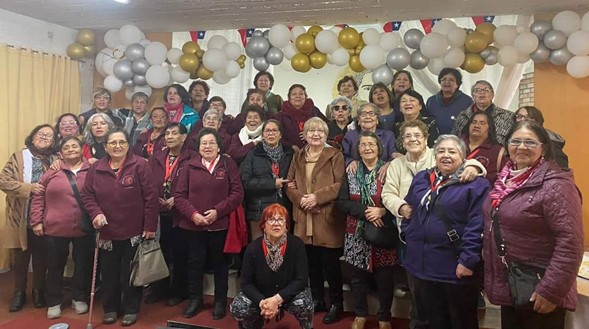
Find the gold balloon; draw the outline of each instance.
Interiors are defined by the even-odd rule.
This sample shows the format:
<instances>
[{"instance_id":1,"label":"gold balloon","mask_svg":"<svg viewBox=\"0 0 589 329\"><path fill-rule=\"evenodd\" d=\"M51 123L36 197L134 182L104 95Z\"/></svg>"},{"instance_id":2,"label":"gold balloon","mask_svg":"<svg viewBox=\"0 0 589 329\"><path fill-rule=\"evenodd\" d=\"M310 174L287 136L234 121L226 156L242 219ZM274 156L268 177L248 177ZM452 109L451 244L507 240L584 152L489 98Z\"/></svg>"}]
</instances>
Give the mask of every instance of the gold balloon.
<instances>
[{"instance_id":1,"label":"gold balloon","mask_svg":"<svg viewBox=\"0 0 589 329\"><path fill-rule=\"evenodd\" d=\"M351 56L349 60L349 65L351 69L355 72L361 72L367 69L365 67L364 68L360 61L359 55L353 55L355 56Z\"/></svg>"},{"instance_id":2,"label":"gold balloon","mask_svg":"<svg viewBox=\"0 0 589 329\"><path fill-rule=\"evenodd\" d=\"M196 52L196 56L202 59L202 58L204 55L205 51L201 49L200 49Z\"/></svg>"},{"instance_id":3,"label":"gold balloon","mask_svg":"<svg viewBox=\"0 0 589 329\"><path fill-rule=\"evenodd\" d=\"M357 30L351 27L346 27L339 32L338 39L339 43L345 48L347 49L351 49L355 48L358 44L360 40L360 36Z\"/></svg>"},{"instance_id":4,"label":"gold balloon","mask_svg":"<svg viewBox=\"0 0 589 329\"><path fill-rule=\"evenodd\" d=\"M84 46L90 46L94 45L95 39L95 37L94 32L88 29L80 29L77 35L76 41L80 44Z\"/></svg>"},{"instance_id":5,"label":"gold balloon","mask_svg":"<svg viewBox=\"0 0 589 329\"><path fill-rule=\"evenodd\" d=\"M363 39L363 32L361 33L359 33L359 40L357 46L356 44L356 48L358 47L362 47L362 48L366 45Z\"/></svg>"},{"instance_id":6,"label":"gold balloon","mask_svg":"<svg viewBox=\"0 0 589 329\"><path fill-rule=\"evenodd\" d=\"M314 37L320 32L324 29L321 26L317 25L313 25L308 29L307 33L313 36Z\"/></svg>"},{"instance_id":7,"label":"gold balloon","mask_svg":"<svg viewBox=\"0 0 589 329\"><path fill-rule=\"evenodd\" d=\"M93 44L88 46L84 46L84 48L86 52L86 57L92 57L96 54L96 50Z\"/></svg>"},{"instance_id":8,"label":"gold balloon","mask_svg":"<svg viewBox=\"0 0 589 329\"><path fill-rule=\"evenodd\" d=\"M70 44L67 48L67 55L73 59L79 59L83 58L86 54L86 51L82 45L78 43L72 43L74 44Z\"/></svg>"},{"instance_id":9,"label":"gold balloon","mask_svg":"<svg viewBox=\"0 0 589 329\"><path fill-rule=\"evenodd\" d=\"M198 77L204 80L207 80L212 78L213 76L213 72L207 69L204 65L200 65L200 66L197 71L197 73Z\"/></svg>"},{"instance_id":10,"label":"gold balloon","mask_svg":"<svg viewBox=\"0 0 589 329\"><path fill-rule=\"evenodd\" d=\"M359 46L361 45L357 46L354 50L354 55L360 55L361 52L364 47L365 46Z\"/></svg>"},{"instance_id":11,"label":"gold balloon","mask_svg":"<svg viewBox=\"0 0 589 329\"><path fill-rule=\"evenodd\" d=\"M182 54L179 60L179 66L186 72L195 72L199 66L200 62L200 59L194 54Z\"/></svg>"},{"instance_id":12,"label":"gold balloon","mask_svg":"<svg viewBox=\"0 0 589 329\"><path fill-rule=\"evenodd\" d=\"M465 44L464 44L467 51L471 53L479 53L487 47L488 43L487 37L483 33L475 31L467 35L465 40Z\"/></svg>"},{"instance_id":13,"label":"gold balloon","mask_svg":"<svg viewBox=\"0 0 589 329\"><path fill-rule=\"evenodd\" d=\"M309 57L305 54L301 53L296 53L291 59L291 65L294 70L300 72L307 72L311 69L310 61Z\"/></svg>"},{"instance_id":14,"label":"gold balloon","mask_svg":"<svg viewBox=\"0 0 589 329\"><path fill-rule=\"evenodd\" d=\"M355 48L353 49L347 49L348 52L350 56L352 56L356 55L356 50Z\"/></svg>"},{"instance_id":15,"label":"gold balloon","mask_svg":"<svg viewBox=\"0 0 589 329\"><path fill-rule=\"evenodd\" d=\"M320 69L324 67L327 63L327 57L325 54L318 51L315 51L309 55L310 63L311 66L316 69Z\"/></svg>"},{"instance_id":16,"label":"gold balloon","mask_svg":"<svg viewBox=\"0 0 589 329\"><path fill-rule=\"evenodd\" d=\"M485 63L485 61L479 54L467 53L464 62L462 66L463 69L470 73L477 73L481 71L484 67Z\"/></svg>"},{"instance_id":17,"label":"gold balloon","mask_svg":"<svg viewBox=\"0 0 589 329\"><path fill-rule=\"evenodd\" d=\"M196 72L191 72L190 75L190 79L198 79L199 77L197 72L199 71L194 71Z\"/></svg>"},{"instance_id":18,"label":"gold balloon","mask_svg":"<svg viewBox=\"0 0 589 329\"><path fill-rule=\"evenodd\" d=\"M197 51L201 50L200 46L196 42L192 41L187 41L182 47L182 52L185 54L196 54L197 52Z\"/></svg>"},{"instance_id":19,"label":"gold balloon","mask_svg":"<svg viewBox=\"0 0 589 329\"><path fill-rule=\"evenodd\" d=\"M237 63L241 65L245 63L246 57L246 56L242 54L242 55L239 56L237 60Z\"/></svg>"},{"instance_id":20,"label":"gold balloon","mask_svg":"<svg viewBox=\"0 0 589 329\"><path fill-rule=\"evenodd\" d=\"M495 24L489 23L485 23L478 25L474 31L479 32L486 36L487 40L487 45L491 44L493 41L493 34L496 28Z\"/></svg>"},{"instance_id":21,"label":"gold balloon","mask_svg":"<svg viewBox=\"0 0 589 329\"><path fill-rule=\"evenodd\" d=\"M315 49L315 40L314 38L311 34L307 33L303 33L297 37L295 44L298 51L304 54L308 54L312 53Z\"/></svg>"},{"instance_id":22,"label":"gold balloon","mask_svg":"<svg viewBox=\"0 0 589 329\"><path fill-rule=\"evenodd\" d=\"M238 63L240 68L243 69L245 68L245 63Z\"/></svg>"}]
</instances>

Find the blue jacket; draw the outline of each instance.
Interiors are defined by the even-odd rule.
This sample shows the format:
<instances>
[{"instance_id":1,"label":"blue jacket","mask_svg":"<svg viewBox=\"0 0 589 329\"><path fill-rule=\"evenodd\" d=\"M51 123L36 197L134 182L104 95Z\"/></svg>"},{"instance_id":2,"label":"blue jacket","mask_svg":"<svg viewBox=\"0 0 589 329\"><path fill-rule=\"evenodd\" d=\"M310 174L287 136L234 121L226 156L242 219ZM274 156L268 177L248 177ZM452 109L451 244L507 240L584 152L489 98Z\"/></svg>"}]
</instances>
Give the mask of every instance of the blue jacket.
<instances>
[{"instance_id":1,"label":"blue jacket","mask_svg":"<svg viewBox=\"0 0 589 329\"><path fill-rule=\"evenodd\" d=\"M200 119L200 118L199 114L188 105L184 103L183 109L183 113L181 117L180 122L181 123L186 127L189 133L190 133L194 126Z\"/></svg>"},{"instance_id":2,"label":"blue jacket","mask_svg":"<svg viewBox=\"0 0 589 329\"><path fill-rule=\"evenodd\" d=\"M441 92L431 96L427 101L426 106L431 115L435 117L440 135L441 134L451 134L453 129L455 120L461 112L473 104L473 99L459 90L457 90L448 106L444 105L441 98Z\"/></svg>"},{"instance_id":3,"label":"blue jacket","mask_svg":"<svg viewBox=\"0 0 589 329\"><path fill-rule=\"evenodd\" d=\"M415 175L408 193L405 199L413 209L412 216L408 219L403 220L403 230L407 247L405 262L406 270L416 277L425 280L458 284L470 284L476 280L476 274L481 272L481 258L483 223L482 205L488 193L490 183L480 176L470 183L459 183L457 176L463 171L462 167L451 177L449 182L441 188L437 197L440 198L445 214L460 237L461 244L459 253L446 235L447 231L442 220L434 208L435 198L429 204L429 210L422 204L421 200L430 189L430 181L429 177L432 170L423 170ZM475 276L458 279L455 273L458 263L475 272Z\"/></svg>"},{"instance_id":4,"label":"blue jacket","mask_svg":"<svg viewBox=\"0 0 589 329\"><path fill-rule=\"evenodd\" d=\"M361 130L358 127L354 130L348 130L344 136L342 141L342 145L345 162L346 167L354 160L360 161L360 157L356 145L359 139ZM380 157L381 160L387 162L393 159L392 154L397 151L395 145L395 138L394 133L390 131L377 128L376 130L376 134L380 140L383 146L384 150L383 154Z\"/></svg>"}]
</instances>

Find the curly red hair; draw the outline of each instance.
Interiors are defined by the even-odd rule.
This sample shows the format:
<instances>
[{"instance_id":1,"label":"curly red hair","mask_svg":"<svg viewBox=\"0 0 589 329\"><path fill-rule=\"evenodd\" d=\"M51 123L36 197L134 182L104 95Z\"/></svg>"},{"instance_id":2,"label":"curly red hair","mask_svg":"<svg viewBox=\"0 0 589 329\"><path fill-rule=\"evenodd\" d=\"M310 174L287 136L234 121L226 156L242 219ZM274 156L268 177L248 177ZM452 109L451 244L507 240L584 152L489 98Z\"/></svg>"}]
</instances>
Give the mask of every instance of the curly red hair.
<instances>
[{"instance_id":1,"label":"curly red hair","mask_svg":"<svg viewBox=\"0 0 589 329\"><path fill-rule=\"evenodd\" d=\"M265 230L266 221L275 216L283 217L286 221L286 228L288 232L290 226L289 215L287 209L282 205L278 203L274 203L264 208L259 224L260 229L263 231Z\"/></svg>"}]
</instances>

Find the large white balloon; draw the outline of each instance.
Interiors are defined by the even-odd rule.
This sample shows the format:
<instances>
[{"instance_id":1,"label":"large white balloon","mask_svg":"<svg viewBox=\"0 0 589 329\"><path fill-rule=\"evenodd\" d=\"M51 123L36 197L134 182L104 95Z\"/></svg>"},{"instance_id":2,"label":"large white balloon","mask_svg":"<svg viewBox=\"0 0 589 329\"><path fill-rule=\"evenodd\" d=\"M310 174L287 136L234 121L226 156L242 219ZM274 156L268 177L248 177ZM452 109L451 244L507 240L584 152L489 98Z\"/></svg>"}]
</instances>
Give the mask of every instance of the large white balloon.
<instances>
[{"instance_id":1,"label":"large white balloon","mask_svg":"<svg viewBox=\"0 0 589 329\"><path fill-rule=\"evenodd\" d=\"M524 54L528 55L537 49L539 41L536 35L530 32L525 32L518 35L514 41L514 45L516 49L520 54Z\"/></svg>"},{"instance_id":2,"label":"large white balloon","mask_svg":"<svg viewBox=\"0 0 589 329\"><path fill-rule=\"evenodd\" d=\"M563 32L568 36L581 28L581 19L577 13L573 11L567 10L568 11L563 11L554 16L552 23L554 29L559 30Z\"/></svg>"},{"instance_id":3,"label":"large white balloon","mask_svg":"<svg viewBox=\"0 0 589 329\"><path fill-rule=\"evenodd\" d=\"M452 47L463 47L467 34L466 30L463 28L458 27L454 27L448 32L447 37L449 42Z\"/></svg>"},{"instance_id":4,"label":"large white balloon","mask_svg":"<svg viewBox=\"0 0 589 329\"><path fill-rule=\"evenodd\" d=\"M269 32L268 37L269 40L272 45L279 48L282 48L286 46L290 43L290 39L291 35L290 30L285 25L281 24L277 24L272 26Z\"/></svg>"},{"instance_id":5,"label":"large white balloon","mask_svg":"<svg viewBox=\"0 0 589 329\"><path fill-rule=\"evenodd\" d=\"M362 34L362 38L364 42L367 46L376 45L380 44L379 43L380 35L378 31L376 29L372 28L367 28Z\"/></svg>"},{"instance_id":6,"label":"large white balloon","mask_svg":"<svg viewBox=\"0 0 589 329\"><path fill-rule=\"evenodd\" d=\"M300 35L307 32L303 26L295 26L291 29L290 33L291 32L290 40L293 42L295 42L299 35Z\"/></svg>"},{"instance_id":7,"label":"large white balloon","mask_svg":"<svg viewBox=\"0 0 589 329\"><path fill-rule=\"evenodd\" d=\"M510 66L516 64L518 61L518 53L515 47L513 46L505 46L498 50L498 62L503 66Z\"/></svg>"},{"instance_id":8,"label":"large white balloon","mask_svg":"<svg viewBox=\"0 0 589 329\"><path fill-rule=\"evenodd\" d=\"M384 64L385 60L384 51L380 46L376 45L371 46L367 45L362 50L359 56L360 61L365 68L369 70L375 69L377 67Z\"/></svg>"},{"instance_id":9,"label":"large white balloon","mask_svg":"<svg viewBox=\"0 0 589 329\"><path fill-rule=\"evenodd\" d=\"M166 55L166 57L172 64L177 65L179 64L179 60L180 58L183 54L182 50L177 48L173 48L169 49Z\"/></svg>"},{"instance_id":10,"label":"large white balloon","mask_svg":"<svg viewBox=\"0 0 589 329\"><path fill-rule=\"evenodd\" d=\"M498 48L505 46L513 46L515 39L517 35L516 27L512 25L501 25L494 30L493 36L495 44Z\"/></svg>"},{"instance_id":11,"label":"large white balloon","mask_svg":"<svg viewBox=\"0 0 589 329\"><path fill-rule=\"evenodd\" d=\"M348 64L348 63L350 56L347 50L343 48L339 48L330 54L333 64L340 67L345 65Z\"/></svg>"},{"instance_id":12,"label":"large white balloon","mask_svg":"<svg viewBox=\"0 0 589 329\"><path fill-rule=\"evenodd\" d=\"M241 54L241 47L235 42L230 42L226 44L225 44L223 48L223 50L228 60L232 61L236 61L239 57Z\"/></svg>"},{"instance_id":13,"label":"large white balloon","mask_svg":"<svg viewBox=\"0 0 589 329\"><path fill-rule=\"evenodd\" d=\"M152 92L152 88L148 85L140 86L136 85L133 89L133 91L134 93L141 92L145 93L148 97L151 96Z\"/></svg>"},{"instance_id":14,"label":"large white balloon","mask_svg":"<svg viewBox=\"0 0 589 329\"><path fill-rule=\"evenodd\" d=\"M222 50L216 49L208 49L203 56L203 63L208 70L215 72L224 69L227 61L225 54Z\"/></svg>"},{"instance_id":15,"label":"large white balloon","mask_svg":"<svg viewBox=\"0 0 589 329\"><path fill-rule=\"evenodd\" d=\"M450 48L447 52L443 57L443 62L445 63L446 67L455 68L456 68L462 65L465 59L465 55L464 51L460 48Z\"/></svg>"},{"instance_id":16,"label":"large white balloon","mask_svg":"<svg viewBox=\"0 0 589 329\"><path fill-rule=\"evenodd\" d=\"M123 85L122 81L118 79L113 75L109 75L104 79L103 84L104 88L108 90L113 93L120 91Z\"/></svg>"},{"instance_id":17,"label":"large white balloon","mask_svg":"<svg viewBox=\"0 0 589 329\"><path fill-rule=\"evenodd\" d=\"M121 42L125 45L129 45L134 43L138 43L141 41L142 37L141 31L134 25L128 24L123 26L122 26L119 31L119 37Z\"/></svg>"},{"instance_id":18,"label":"large white balloon","mask_svg":"<svg viewBox=\"0 0 589 329\"><path fill-rule=\"evenodd\" d=\"M225 84L227 83L232 79L226 75L225 70L219 70L213 73L213 79L216 83L221 84Z\"/></svg>"},{"instance_id":19,"label":"large white balloon","mask_svg":"<svg viewBox=\"0 0 589 329\"><path fill-rule=\"evenodd\" d=\"M333 31L329 30L321 30L315 38L315 45L317 49L321 52L325 54L329 54L336 50L339 46L338 41L338 36Z\"/></svg>"},{"instance_id":20,"label":"large white balloon","mask_svg":"<svg viewBox=\"0 0 589 329\"><path fill-rule=\"evenodd\" d=\"M420 49L423 54L424 55L429 58L435 58L443 56L446 52L448 47L448 42L447 38L443 35L435 32L425 35L422 39L420 43Z\"/></svg>"},{"instance_id":21,"label":"large white balloon","mask_svg":"<svg viewBox=\"0 0 589 329\"><path fill-rule=\"evenodd\" d=\"M114 66L118 61L117 59L111 58L107 60L106 60L102 66L102 69L106 75L114 75Z\"/></svg>"},{"instance_id":22,"label":"large white balloon","mask_svg":"<svg viewBox=\"0 0 589 329\"><path fill-rule=\"evenodd\" d=\"M228 43L227 39L224 36L220 35L215 35L211 37L207 43L207 48L210 49L218 49L222 50L224 46Z\"/></svg>"},{"instance_id":23,"label":"large white balloon","mask_svg":"<svg viewBox=\"0 0 589 329\"><path fill-rule=\"evenodd\" d=\"M577 56L582 56L589 55L589 31L582 30L576 31L571 34L567 40L567 47L571 53Z\"/></svg>"},{"instance_id":24,"label":"large white balloon","mask_svg":"<svg viewBox=\"0 0 589 329\"><path fill-rule=\"evenodd\" d=\"M236 77L239 76L240 72L240 68L239 64L236 61L232 60L228 60L225 69L225 74L231 79Z\"/></svg>"},{"instance_id":25,"label":"large white balloon","mask_svg":"<svg viewBox=\"0 0 589 329\"><path fill-rule=\"evenodd\" d=\"M589 31L589 11L583 15L581 23L581 29L585 31Z\"/></svg>"},{"instance_id":26,"label":"large white balloon","mask_svg":"<svg viewBox=\"0 0 589 329\"><path fill-rule=\"evenodd\" d=\"M152 65L147 71L145 77L147 82L151 87L156 89L166 87L170 79L170 75L167 69L160 65Z\"/></svg>"},{"instance_id":27,"label":"large white balloon","mask_svg":"<svg viewBox=\"0 0 589 329\"><path fill-rule=\"evenodd\" d=\"M381 33L379 39L379 43L380 47L387 51L400 47L402 43L402 40L398 32L386 32L385 33Z\"/></svg>"},{"instance_id":28,"label":"large white balloon","mask_svg":"<svg viewBox=\"0 0 589 329\"><path fill-rule=\"evenodd\" d=\"M435 23L435 24L432 29L432 33L433 32L439 33L443 35L446 35L454 28L458 26L452 21L447 19L443 19Z\"/></svg>"},{"instance_id":29,"label":"large white balloon","mask_svg":"<svg viewBox=\"0 0 589 329\"><path fill-rule=\"evenodd\" d=\"M190 77L190 73L187 72L183 70L180 66L177 66L172 69L170 73L171 77L175 82L182 83L187 82Z\"/></svg>"},{"instance_id":30,"label":"large white balloon","mask_svg":"<svg viewBox=\"0 0 589 329\"><path fill-rule=\"evenodd\" d=\"M108 48L113 48L121 44L121 41L119 35L119 30L117 29L111 29L105 33L104 40L105 43Z\"/></svg>"},{"instance_id":31,"label":"large white balloon","mask_svg":"<svg viewBox=\"0 0 589 329\"><path fill-rule=\"evenodd\" d=\"M431 58L427 67L429 71L433 74L437 76L445 66L445 64L442 58Z\"/></svg>"},{"instance_id":32,"label":"large white balloon","mask_svg":"<svg viewBox=\"0 0 589 329\"><path fill-rule=\"evenodd\" d=\"M163 43L155 41L148 44L145 48L145 59L152 65L160 65L165 61L168 49Z\"/></svg>"},{"instance_id":33,"label":"large white balloon","mask_svg":"<svg viewBox=\"0 0 589 329\"><path fill-rule=\"evenodd\" d=\"M285 58L290 61L294 55L298 52L295 45L291 43L282 49Z\"/></svg>"},{"instance_id":34,"label":"large white balloon","mask_svg":"<svg viewBox=\"0 0 589 329\"><path fill-rule=\"evenodd\" d=\"M569 60L566 67L568 72L572 77L580 79L584 78L589 77L589 56L576 56Z\"/></svg>"}]
</instances>

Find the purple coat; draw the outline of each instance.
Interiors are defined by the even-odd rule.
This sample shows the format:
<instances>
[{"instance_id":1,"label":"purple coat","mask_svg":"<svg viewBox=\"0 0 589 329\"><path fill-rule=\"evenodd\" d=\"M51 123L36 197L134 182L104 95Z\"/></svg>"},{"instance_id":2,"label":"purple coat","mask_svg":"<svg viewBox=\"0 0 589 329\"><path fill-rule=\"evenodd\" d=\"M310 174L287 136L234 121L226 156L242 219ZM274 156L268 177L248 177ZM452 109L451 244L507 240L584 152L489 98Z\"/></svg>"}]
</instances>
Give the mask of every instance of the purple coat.
<instances>
[{"instance_id":1,"label":"purple coat","mask_svg":"<svg viewBox=\"0 0 589 329\"><path fill-rule=\"evenodd\" d=\"M559 307L574 310L577 302L576 278L583 254L583 231L580 193L576 187L571 172L563 172L554 161L546 161L533 173L525 184L505 197L499 207L498 216L507 255L506 261L518 261L531 265L546 267L546 273L536 287L536 292ZM483 207L485 218L485 232L483 256L485 268L485 290L491 303L498 305L511 305L506 268L497 253L494 237L491 231L491 199L487 198Z\"/></svg>"},{"instance_id":2,"label":"purple coat","mask_svg":"<svg viewBox=\"0 0 589 329\"><path fill-rule=\"evenodd\" d=\"M182 215L179 226L187 230L201 231L224 230L228 229L228 217L243 201L244 193L238 167L230 157L222 154L212 173L202 164L202 157L198 155L188 162L181 173L176 188L174 189L175 207ZM207 226L197 226L192 220L192 215L196 212L203 213L214 208L217 212L217 220Z\"/></svg>"},{"instance_id":3,"label":"purple coat","mask_svg":"<svg viewBox=\"0 0 589 329\"><path fill-rule=\"evenodd\" d=\"M354 130L348 130L345 135L342 142L342 146L345 162L346 167L354 160L361 160L357 150L356 145L359 139L360 133L361 132L358 128ZM393 159L392 154L396 151L395 142L395 138L394 134L390 131L380 129L376 129L376 134L379 138L384 147L384 151L380 158L382 160L386 162Z\"/></svg>"},{"instance_id":4,"label":"purple coat","mask_svg":"<svg viewBox=\"0 0 589 329\"><path fill-rule=\"evenodd\" d=\"M109 165L110 157L106 157L93 164L87 174L85 184L81 194L83 203L92 219L101 214L105 214L108 224L100 230L101 238L105 240L126 240L138 235L141 235L143 231L153 232L157 231L159 207L157 188L154 184L148 162L142 158L129 151L124 164L117 177Z\"/></svg>"}]
</instances>

